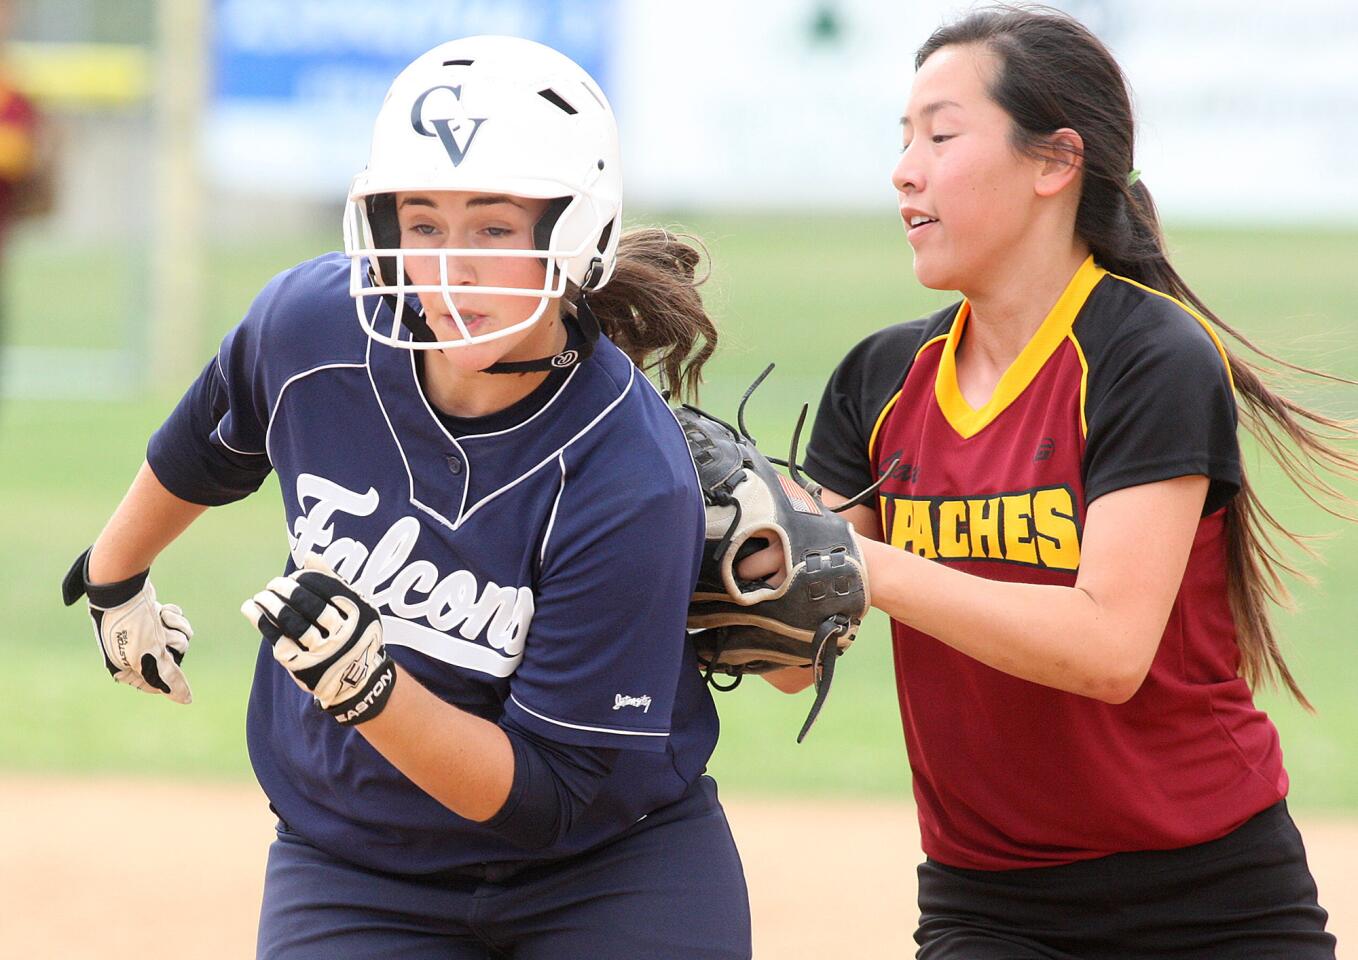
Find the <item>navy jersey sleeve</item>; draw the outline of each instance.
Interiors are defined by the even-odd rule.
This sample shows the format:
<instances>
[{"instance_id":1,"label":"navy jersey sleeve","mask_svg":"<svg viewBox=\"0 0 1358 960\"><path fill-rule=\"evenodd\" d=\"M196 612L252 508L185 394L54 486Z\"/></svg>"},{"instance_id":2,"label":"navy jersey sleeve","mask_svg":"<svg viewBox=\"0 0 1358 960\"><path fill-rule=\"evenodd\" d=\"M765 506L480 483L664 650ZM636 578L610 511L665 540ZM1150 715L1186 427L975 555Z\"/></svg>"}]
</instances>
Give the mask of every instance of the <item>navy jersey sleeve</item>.
<instances>
[{"instance_id":1,"label":"navy jersey sleeve","mask_svg":"<svg viewBox=\"0 0 1358 960\"><path fill-rule=\"evenodd\" d=\"M147 460L158 480L174 495L191 502L212 506L234 502L257 490L272 469L263 449L264 424L239 399L239 390L233 391L220 363L220 357L214 357L180 400L172 414L152 436L148 445ZM223 345L224 354L230 349L233 338L239 340L239 329ZM238 395L233 407L233 392Z\"/></svg>"},{"instance_id":2,"label":"navy jersey sleeve","mask_svg":"<svg viewBox=\"0 0 1358 960\"><path fill-rule=\"evenodd\" d=\"M1229 370L1215 340L1195 318L1166 297L1149 296L1119 323L1103 344L1094 330L1085 337L1094 350L1086 353L1089 368L1086 404L1087 434L1084 466L1087 503L1114 490L1183 476L1202 475L1211 480L1203 515L1223 507L1239 490L1241 479L1240 451L1236 434L1237 411Z\"/></svg>"},{"instance_id":3,"label":"navy jersey sleeve","mask_svg":"<svg viewBox=\"0 0 1358 960\"><path fill-rule=\"evenodd\" d=\"M508 717L536 735L567 744L665 751L681 668L697 669L684 661L687 605L695 583L704 533L703 506L694 473L680 431L671 416L667 431L681 450L627 455L626 466L593 462L573 476L569 457L553 525L546 543L534 614L521 663L514 676L505 709Z\"/></svg>"},{"instance_id":4,"label":"navy jersey sleeve","mask_svg":"<svg viewBox=\"0 0 1358 960\"><path fill-rule=\"evenodd\" d=\"M869 446L873 430L882 411L900 389L932 318L892 326L869 336L848 353L832 374L823 393L806 453L806 471L827 489L845 496L853 496L874 482Z\"/></svg>"}]
</instances>

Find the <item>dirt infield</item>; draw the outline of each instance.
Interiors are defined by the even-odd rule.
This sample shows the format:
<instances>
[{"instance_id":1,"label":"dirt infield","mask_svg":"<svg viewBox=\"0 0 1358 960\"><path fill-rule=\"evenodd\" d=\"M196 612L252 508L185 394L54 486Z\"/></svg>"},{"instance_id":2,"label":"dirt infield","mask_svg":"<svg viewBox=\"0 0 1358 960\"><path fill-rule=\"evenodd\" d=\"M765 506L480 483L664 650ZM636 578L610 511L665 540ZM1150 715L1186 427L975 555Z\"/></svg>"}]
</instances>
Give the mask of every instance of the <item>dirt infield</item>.
<instances>
[{"instance_id":1,"label":"dirt infield","mask_svg":"<svg viewBox=\"0 0 1358 960\"><path fill-rule=\"evenodd\" d=\"M0 776L0 955L28 960L212 960L252 958L264 856L274 823L256 788ZM909 806L855 802L817 803L726 798L726 806L745 862L754 912L756 958L912 957L914 866L919 857L913 811ZM1358 936L1358 822L1299 816L1313 867L1340 946ZM821 841L808 840L813 823Z\"/></svg>"}]
</instances>

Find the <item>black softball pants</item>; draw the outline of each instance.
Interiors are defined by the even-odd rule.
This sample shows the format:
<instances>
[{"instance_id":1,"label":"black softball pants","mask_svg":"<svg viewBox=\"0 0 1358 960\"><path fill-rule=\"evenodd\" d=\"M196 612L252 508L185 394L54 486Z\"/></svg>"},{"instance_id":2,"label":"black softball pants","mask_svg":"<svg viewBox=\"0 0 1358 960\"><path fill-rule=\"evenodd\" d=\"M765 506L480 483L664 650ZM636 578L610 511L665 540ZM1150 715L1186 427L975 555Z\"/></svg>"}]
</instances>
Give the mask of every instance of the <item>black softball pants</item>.
<instances>
[{"instance_id":1,"label":"black softball pants","mask_svg":"<svg viewBox=\"0 0 1358 960\"><path fill-rule=\"evenodd\" d=\"M1335 938L1324 930L1328 914L1320 906L1300 835L1283 800L1221 839L1177 850L1124 853L1050 868L1000 871L963 870L928 860L919 867L920 924L915 936L919 960L1236 960L1335 960Z\"/></svg>"}]
</instances>

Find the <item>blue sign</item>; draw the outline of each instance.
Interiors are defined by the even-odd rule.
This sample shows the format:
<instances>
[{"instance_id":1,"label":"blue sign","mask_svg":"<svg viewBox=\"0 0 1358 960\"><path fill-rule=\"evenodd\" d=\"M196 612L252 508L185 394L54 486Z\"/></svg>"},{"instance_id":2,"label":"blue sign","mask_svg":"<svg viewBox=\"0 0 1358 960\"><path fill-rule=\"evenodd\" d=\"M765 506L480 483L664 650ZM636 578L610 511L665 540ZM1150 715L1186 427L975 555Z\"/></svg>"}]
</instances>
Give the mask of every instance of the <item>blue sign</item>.
<instances>
[{"instance_id":1,"label":"blue sign","mask_svg":"<svg viewBox=\"0 0 1358 960\"><path fill-rule=\"evenodd\" d=\"M349 179L363 167L374 118L391 81L410 61L442 41L480 34L506 34L536 40L565 53L587 70L609 94L617 0L215 0L212 13L213 76L211 102L205 132L205 163L215 180L231 187L341 198Z\"/></svg>"}]
</instances>

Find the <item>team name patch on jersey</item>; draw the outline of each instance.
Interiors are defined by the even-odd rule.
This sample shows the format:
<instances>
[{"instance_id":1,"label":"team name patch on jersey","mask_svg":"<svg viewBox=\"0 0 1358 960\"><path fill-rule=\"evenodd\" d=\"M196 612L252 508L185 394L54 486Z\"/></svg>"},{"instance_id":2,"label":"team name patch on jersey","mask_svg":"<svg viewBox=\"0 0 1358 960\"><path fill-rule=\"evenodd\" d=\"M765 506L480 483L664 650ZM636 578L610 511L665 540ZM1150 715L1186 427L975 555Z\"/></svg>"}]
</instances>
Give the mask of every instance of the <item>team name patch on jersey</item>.
<instances>
[{"instance_id":1,"label":"team name patch on jersey","mask_svg":"<svg viewBox=\"0 0 1358 960\"><path fill-rule=\"evenodd\" d=\"M297 503L305 512L297 517L288 538L294 562L300 566L308 554L318 553L359 592L392 616L382 616L385 642L413 648L440 660L501 677L510 676L520 664L534 609L534 595L528 587L503 586L487 581L483 586L470 570L457 570L444 575L429 560L410 559L422 532L421 520L411 515L399 516L371 547L351 537L335 537L335 515L366 517L378 512L382 500L375 488L358 493L322 477L302 472L296 482ZM476 641L483 636L488 647Z\"/></svg>"},{"instance_id":2,"label":"team name patch on jersey","mask_svg":"<svg viewBox=\"0 0 1358 960\"><path fill-rule=\"evenodd\" d=\"M1076 517L1074 493L1069 486L1059 485L994 496L960 498L946 497L918 498L882 496L882 515L889 544L930 559L953 560L992 560L1065 571L1078 570L1080 555L1080 532Z\"/></svg>"}]
</instances>

